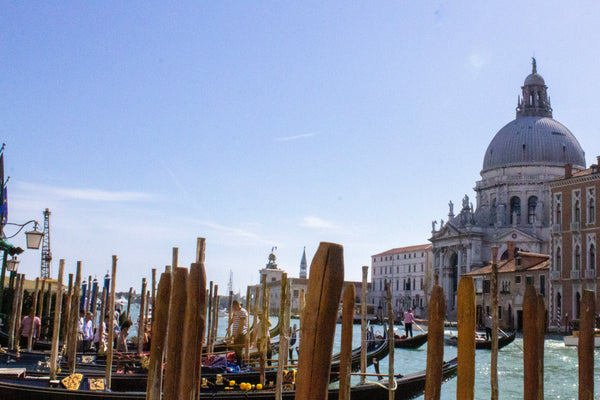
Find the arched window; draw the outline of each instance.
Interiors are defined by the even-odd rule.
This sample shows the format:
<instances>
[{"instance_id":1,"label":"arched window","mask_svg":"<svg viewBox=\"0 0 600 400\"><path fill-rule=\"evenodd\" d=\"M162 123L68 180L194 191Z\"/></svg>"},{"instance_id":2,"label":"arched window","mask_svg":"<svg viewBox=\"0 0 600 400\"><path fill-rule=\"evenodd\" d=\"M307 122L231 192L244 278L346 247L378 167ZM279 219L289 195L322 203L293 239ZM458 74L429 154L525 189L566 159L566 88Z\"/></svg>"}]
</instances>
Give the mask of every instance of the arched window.
<instances>
[{"instance_id":1,"label":"arched window","mask_svg":"<svg viewBox=\"0 0 600 400\"><path fill-rule=\"evenodd\" d=\"M493 198L491 206L490 213L489 225L492 226L496 223L497 213L497 202L496 198Z\"/></svg>"},{"instance_id":2,"label":"arched window","mask_svg":"<svg viewBox=\"0 0 600 400\"><path fill-rule=\"evenodd\" d=\"M580 216L581 212L580 207L580 201L578 200L577 199L574 205L574 222L580 222Z\"/></svg>"},{"instance_id":3,"label":"arched window","mask_svg":"<svg viewBox=\"0 0 600 400\"><path fill-rule=\"evenodd\" d=\"M511 210L510 220L511 224L515 223L519 225L521 212L520 198L516 196L515 196L511 198L510 203L510 212ZM516 217L516 221L512 220Z\"/></svg>"},{"instance_id":4,"label":"arched window","mask_svg":"<svg viewBox=\"0 0 600 400\"><path fill-rule=\"evenodd\" d=\"M595 221L595 208L593 199L589 202L588 213L588 220L590 223L594 223Z\"/></svg>"},{"instance_id":5,"label":"arched window","mask_svg":"<svg viewBox=\"0 0 600 400\"><path fill-rule=\"evenodd\" d=\"M591 243L589 250L589 269L595 269L596 259L595 250L595 246L592 244Z\"/></svg>"},{"instance_id":6,"label":"arched window","mask_svg":"<svg viewBox=\"0 0 600 400\"><path fill-rule=\"evenodd\" d=\"M536 221L536 210L538 198L535 196L531 196L528 200L528 224L534 224Z\"/></svg>"},{"instance_id":7,"label":"arched window","mask_svg":"<svg viewBox=\"0 0 600 400\"><path fill-rule=\"evenodd\" d=\"M575 270L580 270L581 268L581 252L580 247L578 244L575 249Z\"/></svg>"},{"instance_id":8,"label":"arched window","mask_svg":"<svg viewBox=\"0 0 600 400\"><path fill-rule=\"evenodd\" d=\"M556 218L555 223L557 224L561 224L561 205L559 202L556 206Z\"/></svg>"},{"instance_id":9,"label":"arched window","mask_svg":"<svg viewBox=\"0 0 600 400\"><path fill-rule=\"evenodd\" d=\"M561 248L559 247L557 247L556 252L556 263L555 268L558 272L559 271L562 269L562 261Z\"/></svg>"}]
</instances>

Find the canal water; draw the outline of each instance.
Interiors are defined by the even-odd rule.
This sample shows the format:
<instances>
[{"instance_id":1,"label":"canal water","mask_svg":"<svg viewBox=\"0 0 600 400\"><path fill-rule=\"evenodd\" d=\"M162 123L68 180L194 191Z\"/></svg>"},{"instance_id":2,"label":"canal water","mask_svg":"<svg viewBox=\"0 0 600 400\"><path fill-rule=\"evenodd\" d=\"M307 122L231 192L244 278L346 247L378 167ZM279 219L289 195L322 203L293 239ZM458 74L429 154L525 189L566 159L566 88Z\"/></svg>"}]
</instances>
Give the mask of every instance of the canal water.
<instances>
[{"instance_id":1,"label":"canal water","mask_svg":"<svg viewBox=\"0 0 600 400\"><path fill-rule=\"evenodd\" d=\"M576 399L578 395L578 360L576 347L565 347L562 338L558 336L552 337L548 336L545 342L544 361L544 393L546 399ZM523 364L522 337L518 336L514 342L499 351L498 364L499 399L523 399ZM421 371L426 368L427 344L416 350L403 349L395 349L394 357L396 374L403 374ZM489 399L491 395L490 386L490 368L491 352L486 350L477 350L476 357L475 399ZM456 377L442 385L441 400L456 400ZM595 390L594 399L600 400L600 349L595 349ZM450 346L444 346L444 359L449 360L457 356L457 347ZM334 345L334 352L339 352L341 337L341 324L337 324ZM227 317L219 318L218 337L224 336L227 328ZM360 325L354 325L353 332L353 348L360 345ZM380 361L380 373L388 373L389 358ZM374 333L382 333L384 328L380 325L373 325ZM271 317L270 321L273 327L277 324L277 317ZM131 316L135 318L138 310L134 305ZM291 325L300 323L297 319L291 319ZM367 372L374 373L373 367L369 367ZM403 334L403 327L399 327L399 334ZM358 381L359 377L353 377L353 381ZM413 328L415 335L419 331ZM370 380L376 379L370 376Z\"/></svg>"}]
</instances>

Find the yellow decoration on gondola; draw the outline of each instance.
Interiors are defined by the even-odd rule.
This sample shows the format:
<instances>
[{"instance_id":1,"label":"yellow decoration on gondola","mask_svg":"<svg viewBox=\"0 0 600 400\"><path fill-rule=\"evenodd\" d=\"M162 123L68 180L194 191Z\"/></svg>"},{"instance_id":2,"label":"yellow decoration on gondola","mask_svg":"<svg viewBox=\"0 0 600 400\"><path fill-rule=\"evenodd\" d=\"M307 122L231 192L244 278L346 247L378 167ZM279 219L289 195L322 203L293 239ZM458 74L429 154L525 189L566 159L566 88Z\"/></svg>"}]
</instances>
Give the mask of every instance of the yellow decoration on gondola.
<instances>
[{"instance_id":1,"label":"yellow decoration on gondola","mask_svg":"<svg viewBox=\"0 0 600 400\"><path fill-rule=\"evenodd\" d=\"M75 373L61 380L62 385L63 384L66 389L71 390L78 390L82 379L84 375L77 373Z\"/></svg>"},{"instance_id":2,"label":"yellow decoration on gondola","mask_svg":"<svg viewBox=\"0 0 600 400\"><path fill-rule=\"evenodd\" d=\"M256 388L257 390L261 390L263 388L262 384L256 384Z\"/></svg>"},{"instance_id":3,"label":"yellow decoration on gondola","mask_svg":"<svg viewBox=\"0 0 600 400\"><path fill-rule=\"evenodd\" d=\"M104 379L101 378L97 379L90 378L89 380L89 384L90 390L104 390L105 388Z\"/></svg>"}]
</instances>

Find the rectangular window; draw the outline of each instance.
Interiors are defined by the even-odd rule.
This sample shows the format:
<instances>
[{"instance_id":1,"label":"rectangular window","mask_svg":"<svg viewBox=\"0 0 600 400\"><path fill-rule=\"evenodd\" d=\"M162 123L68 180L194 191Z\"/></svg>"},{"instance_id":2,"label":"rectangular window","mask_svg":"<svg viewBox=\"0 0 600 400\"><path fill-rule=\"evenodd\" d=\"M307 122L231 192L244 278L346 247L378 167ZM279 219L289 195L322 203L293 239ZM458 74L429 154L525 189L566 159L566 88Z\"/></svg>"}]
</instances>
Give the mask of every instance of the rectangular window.
<instances>
[{"instance_id":1,"label":"rectangular window","mask_svg":"<svg viewBox=\"0 0 600 400\"><path fill-rule=\"evenodd\" d=\"M502 306L498 306L498 319L501 320L502 318Z\"/></svg>"},{"instance_id":2,"label":"rectangular window","mask_svg":"<svg viewBox=\"0 0 600 400\"><path fill-rule=\"evenodd\" d=\"M521 282L521 277L522 276L519 275L515 276L515 282L516 284L520 284Z\"/></svg>"},{"instance_id":3,"label":"rectangular window","mask_svg":"<svg viewBox=\"0 0 600 400\"><path fill-rule=\"evenodd\" d=\"M490 293L490 280L483 280L483 293Z\"/></svg>"},{"instance_id":4,"label":"rectangular window","mask_svg":"<svg viewBox=\"0 0 600 400\"><path fill-rule=\"evenodd\" d=\"M534 281L533 276L526 276L526 280L525 281L526 285L534 285Z\"/></svg>"},{"instance_id":5,"label":"rectangular window","mask_svg":"<svg viewBox=\"0 0 600 400\"><path fill-rule=\"evenodd\" d=\"M544 297L546 293L545 284L545 275L540 275L540 295L541 293Z\"/></svg>"}]
</instances>

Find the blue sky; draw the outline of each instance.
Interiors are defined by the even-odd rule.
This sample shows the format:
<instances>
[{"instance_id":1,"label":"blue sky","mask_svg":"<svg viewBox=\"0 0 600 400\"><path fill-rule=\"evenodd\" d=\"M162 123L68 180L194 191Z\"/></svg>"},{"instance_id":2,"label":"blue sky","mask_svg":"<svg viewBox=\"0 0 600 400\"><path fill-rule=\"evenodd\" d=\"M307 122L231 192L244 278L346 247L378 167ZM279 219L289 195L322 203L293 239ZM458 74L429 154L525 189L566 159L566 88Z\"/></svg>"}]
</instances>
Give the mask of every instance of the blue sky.
<instances>
[{"instance_id":1,"label":"blue sky","mask_svg":"<svg viewBox=\"0 0 600 400\"><path fill-rule=\"evenodd\" d=\"M171 263L171 247L179 247L179 264L186 267L194 260L196 237L207 237L206 264L208 277L225 289L232 269L236 291L258 281L258 269L265 265L271 247L276 245L279 265L296 277L304 245L310 262L321 240L344 244L346 279L360 280L362 265L370 265L370 255L395 247L427 243L432 220L447 219L447 202L473 195L486 148L495 133L512 119L523 80L530 71L532 54L549 88L555 118L572 130L585 151L588 166L600 152L599 122L595 119L600 102L598 23L600 5L593 1L570 4L556 1L512 2L218 2L4 2L0 22L0 137L5 144L5 174L9 176L9 221L21 223L34 218L41 221L44 208L50 208L53 277L63 257L70 273L81 259L85 275L103 275L110 267L112 254L119 255L117 289L140 288L142 277ZM40 272L40 251L30 250L23 254L20 270L32 278ZM24 244L22 233L11 243Z\"/></svg>"}]
</instances>

